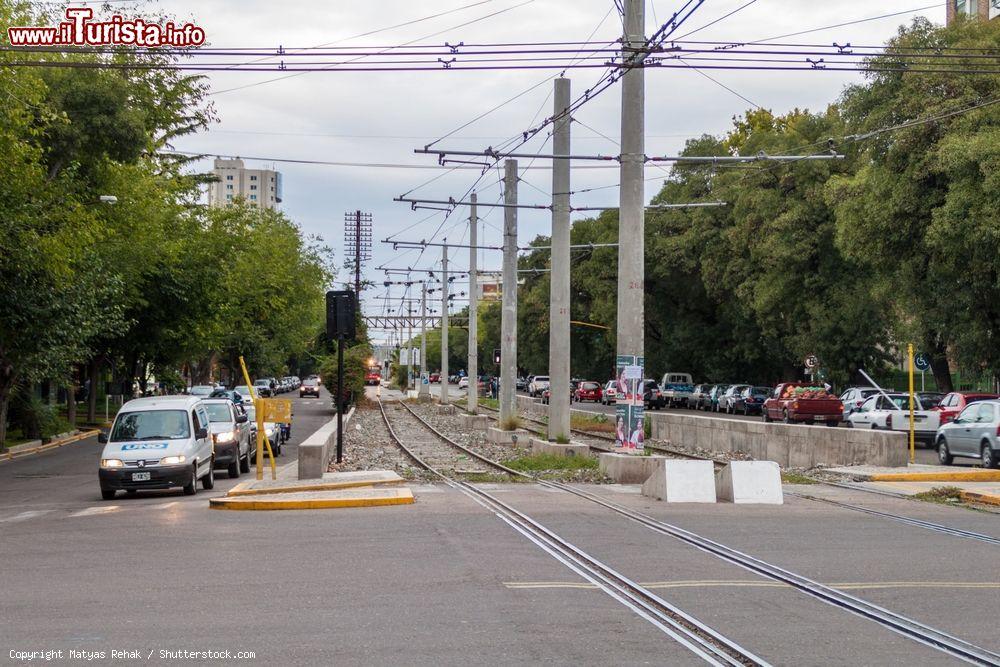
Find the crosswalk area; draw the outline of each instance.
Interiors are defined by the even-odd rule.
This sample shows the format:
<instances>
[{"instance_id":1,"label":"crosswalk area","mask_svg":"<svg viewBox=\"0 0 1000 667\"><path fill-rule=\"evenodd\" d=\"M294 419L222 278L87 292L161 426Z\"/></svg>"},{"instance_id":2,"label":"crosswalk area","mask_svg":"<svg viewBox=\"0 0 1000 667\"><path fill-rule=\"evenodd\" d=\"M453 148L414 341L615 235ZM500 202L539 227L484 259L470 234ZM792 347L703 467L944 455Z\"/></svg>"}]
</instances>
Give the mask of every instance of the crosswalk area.
<instances>
[{"instance_id":1,"label":"crosswalk area","mask_svg":"<svg viewBox=\"0 0 1000 667\"><path fill-rule=\"evenodd\" d=\"M205 497L189 499L178 499L164 498L158 502L126 501L113 504L97 504L90 506L65 506L4 512L0 513L0 525L6 526L41 521L86 519L124 515L156 513L170 511L181 511L202 510L207 511L208 507Z\"/></svg>"}]
</instances>

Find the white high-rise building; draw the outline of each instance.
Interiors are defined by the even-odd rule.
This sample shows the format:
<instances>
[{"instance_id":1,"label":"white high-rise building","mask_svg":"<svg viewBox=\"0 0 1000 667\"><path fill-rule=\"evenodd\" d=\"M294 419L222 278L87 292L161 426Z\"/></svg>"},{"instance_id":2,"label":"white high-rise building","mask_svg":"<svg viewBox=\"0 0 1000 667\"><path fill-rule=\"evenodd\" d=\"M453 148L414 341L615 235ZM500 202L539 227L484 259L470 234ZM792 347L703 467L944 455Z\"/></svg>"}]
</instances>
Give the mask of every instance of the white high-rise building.
<instances>
[{"instance_id":1,"label":"white high-rise building","mask_svg":"<svg viewBox=\"0 0 1000 667\"><path fill-rule=\"evenodd\" d=\"M214 162L213 172L218 180L210 184L208 190L208 202L210 206L225 206L231 204L235 199L242 198L247 202L268 209L272 209L282 202L282 175L278 171L262 169L246 169L242 159L223 159L217 158Z\"/></svg>"}]
</instances>

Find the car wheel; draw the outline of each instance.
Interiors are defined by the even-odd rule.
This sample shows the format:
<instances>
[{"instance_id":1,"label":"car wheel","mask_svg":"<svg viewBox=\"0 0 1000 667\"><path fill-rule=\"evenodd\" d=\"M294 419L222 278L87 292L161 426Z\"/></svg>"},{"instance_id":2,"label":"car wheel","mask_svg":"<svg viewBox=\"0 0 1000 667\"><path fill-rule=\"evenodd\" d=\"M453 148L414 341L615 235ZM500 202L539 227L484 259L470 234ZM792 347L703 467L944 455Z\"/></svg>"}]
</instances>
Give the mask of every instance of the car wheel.
<instances>
[{"instance_id":1,"label":"car wheel","mask_svg":"<svg viewBox=\"0 0 1000 667\"><path fill-rule=\"evenodd\" d=\"M950 452L946 439L943 437L939 439L937 447L939 464L943 465L951 465L954 458Z\"/></svg>"},{"instance_id":2,"label":"car wheel","mask_svg":"<svg viewBox=\"0 0 1000 667\"><path fill-rule=\"evenodd\" d=\"M240 470L243 473L249 473L251 469L250 458L250 453L249 448L246 454L239 462Z\"/></svg>"},{"instance_id":3,"label":"car wheel","mask_svg":"<svg viewBox=\"0 0 1000 667\"><path fill-rule=\"evenodd\" d=\"M984 442L982 446L981 456L982 466L985 468L995 468L1000 467L1000 452L993 450L988 442Z\"/></svg>"},{"instance_id":4,"label":"car wheel","mask_svg":"<svg viewBox=\"0 0 1000 667\"><path fill-rule=\"evenodd\" d=\"M209 471L202 479L202 487L206 490L210 490L214 488L214 465L209 465Z\"/></svg>"},{"instance_id":5,"label":"car wheel","mask_svg":"<svg viewBox=\"0 0 1000 667\"><path fill-rule=\"evenodd\" d=\"M195 495L197 492L197 483L198 479L197 474L197 464L195 463L192 467L192 474L189 483L183 487L183 491L185 495Z\"/></svg>"},{"instance_id":6,"label":"car wheel","mask_svg":"<svg viewBox=\"0 0 1000 667\"><path fill-rule=\"evenodd\" d=\"M240 474L240 461L237 455L237 457L227 468L229 478L239 478ZM238 455L238 449L237 452Z\"/></svg>"},{"instance_id":7,"label":"car wheel","mask_svg":"<svg viewBox=\"0 0 1000 667\"><path fill-rule=\"evenodd\" d=\"M794 422L793 421L790 416L787 409L783 411L783 422L786 424L791 424Z\"/></svg>"},{"instance_id":8,"label":"car wheel","mask_svg":"<svg viewBox=\"0 0 1000 667\"><path fill-rule=\"evenodd\" d=\"M111 500L115 498L117 492L113 489L109 489L101 488L101 496L103 500Z\"/></svg>"},{"instance_id":9,"label":"car wheel","mask_svg":"<svg viewBox=\"0 0 1000 667\"><path fill-rule=\"evenodd\" d=\"M762 408L762 419L764 423L770 423L772 420L766 408Z\"/></svg>"}]
</instances>

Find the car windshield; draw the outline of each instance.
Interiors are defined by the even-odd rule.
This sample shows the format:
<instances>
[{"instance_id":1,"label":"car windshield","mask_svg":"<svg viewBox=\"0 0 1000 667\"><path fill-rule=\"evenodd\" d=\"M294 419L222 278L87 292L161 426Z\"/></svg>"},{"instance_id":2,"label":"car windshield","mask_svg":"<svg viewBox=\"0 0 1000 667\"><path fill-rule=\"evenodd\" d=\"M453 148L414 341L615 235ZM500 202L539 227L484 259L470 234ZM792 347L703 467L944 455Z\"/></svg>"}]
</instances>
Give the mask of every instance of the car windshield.
<instances>
[{"instance_id":1,"label":"car windshield","mask_svg":"<svg viewBox=\"0 0 1000 667\"><path fill-rule=\"evenodd\" d=\"M757 387L753 387L752 391L753 395L761 395L766 396L770 394L771 389L768 387L759 386Z\"/></svg>"},{"instance_id":2,"label":"car windshield","mask_svg":"<svg viewBox=\"0 0 1000 667\"><path fill-rule=\"evenodd\" d=\"M169 439L182 439L190 437L190 430L187 412L183 410L149 410L129 412L119 414L110 436L110 441L156 440Z\"/></svg>"},{"instance_id":3,"label":"car windshield","mask_svg":"<svg viewBox=\"0 0 1000 667\"><path fill-rule=\"evenodd\" d=\"M243 396L250 397L250 390L248 386L243 385L235 387L235 391Z\"/></svg>"},{"instance_id":4,"label":"car windshield","mask_svg":"<svg viewBox=\"0 0 1000 667\"><path fill-rule=\"evenodd\" d=\"M536 376L535 379L536 382L546 382L550 379L546 376Z\"/></svg>"},{"instance_id":5,"label":"car windshield","mask_svg":"<svg viewBox=\"0 0 1000 667\"><path fill-rule=\"evenodd\" d=\"M255 422L255 407L253 404L245 405L245 409L249 422Z\"/></svg>"},{"instance_id":6,"label":"car windshield","mask_svg":"<svg viewBox=\"0 0 1000 667\"><path fill-rule=\"evenodd\" d=\"M919 402L923 407L923 409L928 409L933 408L939 405L945 396L939 393L920 393L917 394Z\"/></svg>"},{"instance_id":7,"label":"car windshield","mask_svg":"<svg viewBox=\"0 0 1000 667\"><path fill-rule=\"evenodd\" d=\"M209 416L210 422L232 422L232 417L229 406L223 404L209 403L205 403L204 406Z\"/></svg>"},{"instance_id":8,"label":"car windshield","mask_svg":"<svg viewBox=\"0 0 1000 667\"><path fill-rule=\"evenodd\" d=\"M318 381L316 380L308 379L303 382L303 386L313 387L318 385Z\"/></svg>"},{"instance_id":9,"label":"car windshield","mask_svg":"<svg viewBox=\"0 0 1000 667\"><path fill-rule=\"evenodd\" d=\"M197 396L208 396L213 392L215 388L211 386L205 385L201 385L197 386L192 386L189 391L189 394Z\"/></svg>"},{"instance_id":10,"label":"car windshield","mask_svg":"<svg viewBox=\"0 0 1000 667\"><path fill-rule=\"evenodd\" d=\"M269 386L269 381L267 380L259 379L255 381L254 386Z\"/></svg>"},{"instance_id":11,"label":"car windshield","mask_svg":"<svg viewBox=\"0 0 1000 667\"><path fill-rule=\"evenodd\" d=\"M594 390L599 389L600 385L594 382L586 382L582 384L582 388L586 390Z\"/></svg>"}]
</instances>

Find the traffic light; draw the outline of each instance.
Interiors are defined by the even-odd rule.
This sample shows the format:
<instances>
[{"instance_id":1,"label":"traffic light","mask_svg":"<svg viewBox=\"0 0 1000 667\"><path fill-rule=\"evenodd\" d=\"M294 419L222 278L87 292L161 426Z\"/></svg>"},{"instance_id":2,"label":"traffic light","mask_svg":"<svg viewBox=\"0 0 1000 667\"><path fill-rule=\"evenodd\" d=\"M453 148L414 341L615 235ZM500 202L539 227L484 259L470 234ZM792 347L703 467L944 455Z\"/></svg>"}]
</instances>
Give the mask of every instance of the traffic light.
<instances>
[{"instance_id":1,"label":"traffic light","mask_svg":"<svg viewBox=\"0 0 1000 667\"><path fill-rule=\"evenodd\" d=\"M493 363L499 365L501 362L501 348L494 348L493 353Z\"/></svg>"},{"instance_id":2,"label":"traffic light","mask_svg":"<svg viewBox=\"0 0 1000 667\"><path fill-rule=\"evenodd\" d=\"M336 340L341 334L348 340L352 340L355 336L355 293L350 291L327 291L326 296L326 327L328 340Z\"/></svg>"}]
</instances>

